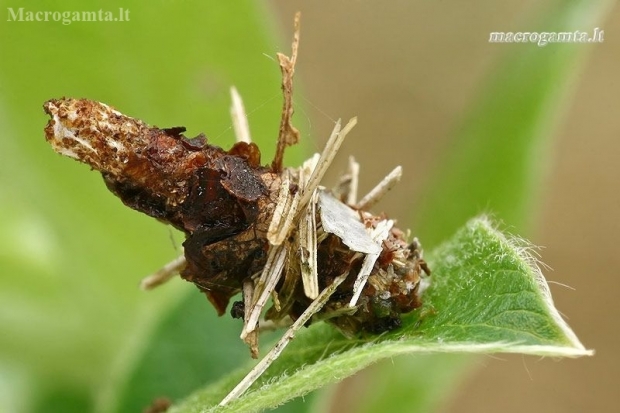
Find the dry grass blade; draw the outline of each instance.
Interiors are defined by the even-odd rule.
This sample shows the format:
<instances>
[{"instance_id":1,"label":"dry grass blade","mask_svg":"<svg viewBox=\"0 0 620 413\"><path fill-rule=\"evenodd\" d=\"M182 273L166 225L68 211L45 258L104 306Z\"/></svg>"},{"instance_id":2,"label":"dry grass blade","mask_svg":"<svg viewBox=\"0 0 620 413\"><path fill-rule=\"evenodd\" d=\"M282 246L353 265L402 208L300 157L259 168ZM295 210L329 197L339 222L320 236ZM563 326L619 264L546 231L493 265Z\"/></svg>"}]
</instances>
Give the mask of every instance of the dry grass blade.
<instances>
[{"instance_id":1,"label":"dry grass blade","mask_svg":"<svg viewBox=\"0 0 620 413\"><path fill-rule=\"evenodd\" d=\"M317 235L316 212L316 205L318 198L318 193L316 189L305 214L300 221L299 232L300 267L305 296L311 299L315 299L319 295L317 256Z\"/></svg>"},{"instance_id":2,"label":"dry grass blade","mask_svg":"<svg viewBox=\"0 0 620 413\"><path fill-rule=\"evenodd\" d=\"M346 191L347 195L347 199L346 203L349 205L355 205L357 198L359 181L359 177L360 165L353 156L349 156L348 170L349 179L348 190Z\"/></svg>"},{"instance_id":3,"label":"dry grass blade","mask_svg":"<svg viewBox=\"0 0 620 413\"><path fill-rule=\"evenodd\" d=\"M250 279L243 282L243 286L242 293L244 301L244 320L248 320L250 317L254 294L254 282ZM245 335L242 339L247 344L250 349L251 354L252 358L258 358L259 349L258 346L258 330L253 330Z\"/></svg>"},{"instance_id":4,"label":"dry grass blade","mask_svg":"<svg viewBox=\"0 0 620 413\"><path fill-rule=\"evenodd\" d=\"M247 118L242 99L235 87L231 87L231 97L232 103L230 111L235 135L237 142L244 142L248 144L252 142Z\"/></svg>"},{"instance_id":5,"label":"dry grass blade","mask_svg":"<svg viewBox=\"0 0 620 413\"><path fill-rule=\"evenodd\" d=\"M401 166L397 166L389 174L355 205L355 209L366 210L372 208L375 204L381 200L383 196L395 186L400 180L402 176L402 170Z\"/></svg>"},{"instance_id":6,"label":"dry grass blade","mask_svg":"<svg viewBox=\"0 0 620 413\"><path fill-rule=\"evenodd\" d=\"M181 255L165 265L156 272L142 279L140 283L140 288L143 290L150 290L165 283L178 274L186 265L186 260L184 255Z\"/></svg>"},{"instance_id":7,"label":"dry grass blade","mask_svg":"<svg viewBox=\"0 0 620 413\"><path fill-rule=\"evenodd\" d=\"M297 212L299 200L299 193L292 191L293 185L289 171L284 171L283 178L279 191L275 210L271 221L269 227L267 235L270 245L281 245L284 240L290 231L293 219Z\"/></svg>"},{"instance_id":8,"label":"dry grass blade","mask_svg":"<svg viewBox=\"0 0 620 413\"><path fill-rule=\"evenodd\" d=\"M262 310L267 302L280 278L286 261L287 249L285 245L271 246L267 262L260 277L255 285L254 298L249 317L245 319L244 327L240 337L245 340L246 336L257 329L259 320Z\"/></svg>"},{"instance_id":9,"label":"dry grass blade","mask_svg":"<svg viewBox=\"0 0 620 413\"><path fill-rule=\"evenodd\" d=\"M354 117L341 129L340 119L336 124L326 144L325 148L321 154L316 166L313 171L303 192L302 198L300 202L300 211L307 206L314 191L319 185L327 170L331 164L344 140L353 127L357 124L357 118Z\"/></svg>"},{"instance_id":10,"label":"dry grass blade","mask_svg":"<svg viewBox=\"0 0 620 413\"><path fill-rule=\"evenodd\" d=\"M285 333L271 350L220 403L219 406L224 406L244 393L264 372L279 356L294 337L296 332L306 324L327 302L336 289L347 277L348 273L341 275L335 279L332 284L322 291L321 293L310 305Z\"/></svg>"}]
</instances>

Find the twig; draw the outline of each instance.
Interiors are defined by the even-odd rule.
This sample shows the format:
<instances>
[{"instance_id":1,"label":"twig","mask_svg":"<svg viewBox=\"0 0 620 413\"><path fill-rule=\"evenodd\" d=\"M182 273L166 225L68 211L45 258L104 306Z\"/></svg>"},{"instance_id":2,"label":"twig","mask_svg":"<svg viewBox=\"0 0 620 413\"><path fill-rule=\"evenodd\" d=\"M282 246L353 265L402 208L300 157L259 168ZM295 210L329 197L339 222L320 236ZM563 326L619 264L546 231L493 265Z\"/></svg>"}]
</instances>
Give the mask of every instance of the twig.
<instances>
[{"instance_id":1,"label":"twig","mask_svg":"<svg viewBox=\"0 0 620 413\"><path fill-rule=\"evenodd\" d=\"M312 317L316 313L325 305L338 286L346 279L348 272L335 278L332 284L324 289L319 295L285 333L270 351L218 405L223 406L236 399L248 389L280 355L284 349L294 337L296 332L306 324Z\"/></svg>"},{"instance_id":2,"label":"twig","mask_svg":"<svg viewBox=\"0 0 620 413\"><path fill-rule=\"evenodd\" d=\"M282 86L284 101L278 139L276 149L276 153L271 167L272 171L278 173L282 171L285 147L296 144L299 140L300 133L291 123L291 119L294 112L293 105L293 79L298 50L300 33L300 12L295 14L294 27L294 35L292 45L291 57L278 53L277 55L282 74Z\"/></svg>"}]
</instances>

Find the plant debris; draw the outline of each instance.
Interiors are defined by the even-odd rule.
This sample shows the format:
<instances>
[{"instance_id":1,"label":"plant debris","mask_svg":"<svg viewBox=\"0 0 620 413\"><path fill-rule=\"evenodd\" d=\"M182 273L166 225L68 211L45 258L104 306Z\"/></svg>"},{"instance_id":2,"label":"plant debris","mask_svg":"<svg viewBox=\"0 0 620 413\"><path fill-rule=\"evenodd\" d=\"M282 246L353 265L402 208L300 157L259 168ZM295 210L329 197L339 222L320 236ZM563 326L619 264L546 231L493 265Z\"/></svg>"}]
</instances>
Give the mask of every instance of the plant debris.
<instances>
[{"instance_id":1,"label":"plant debris","mask_svg":"<svg viewBox=\"0 0 620 413\"><path fill-rule=\"evenodd\" d=\"M332 192L320 185L343 140L356 123L355 117L343 127L337 123L323 152L315 155L298 168L283 168L284 148L297 142L300 134L292 125L293 103L293 77L299 41L299 13L295 20L295 31L291 58L279 53L284 103L275 158L270 165L262 166L260 149L251 140L241 99L234 88L232 115L237 142L227 151L210 143L204 135L189 139L183 135L184 127L160 129L123 114L105 104L85 99L51 99L43 105L51 119L45 129L46 139L58 153L78 160L101 172L107 187L128 206L185 232L184 254L142 281L142 287L149 290L177 274L193 283L204 293L220 315L224 315L232 297L240 293L243 299L232 304L231 316L244 319L241 338L248 343L253 357L258 357L259 318L264 314L264 325L293 323L275 347L222 403L226 403L242 394L277 357L299 328L319 320L325 320L350 337L360 334L377 334L400 327L400 316L420 306L418 292L422 273L430 274L417 241L395 227L393 220L367 211L401 178L400 166L393 171L367 195L357 201L358 164L351 158L348 172Z\"/></svg>"}]
</instances>

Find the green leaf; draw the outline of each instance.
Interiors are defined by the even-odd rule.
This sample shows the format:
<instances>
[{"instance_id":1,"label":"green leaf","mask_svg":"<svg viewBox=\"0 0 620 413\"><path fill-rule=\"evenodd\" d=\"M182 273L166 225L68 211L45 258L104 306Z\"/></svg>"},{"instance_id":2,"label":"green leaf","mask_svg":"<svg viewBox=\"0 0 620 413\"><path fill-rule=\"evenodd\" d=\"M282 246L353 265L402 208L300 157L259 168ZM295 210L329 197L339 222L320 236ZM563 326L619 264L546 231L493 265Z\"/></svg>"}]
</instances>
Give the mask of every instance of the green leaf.
<instances>
[{"instance_id":1,"label":"green leaf","mask_svg":"<svg viewBox=\"0 0 620 413\"><path fill-rule=\"evenodd\" d=\"M508 238L495 229L485 217L471 221L455 235L431 254L431 261L434 271L432 283L424 293L424 306L405 318L401 329L370 340L348 340L327 324L316 325L300 333L283 354L245 395L224 407L215 406L243 376L245 371L238 371L194 394L170 410L170 413L213 412L252 412L274 407L288 400L330 383L338 381L379 360L405 354L448 353L489 353L498 352L531 354L544 356L571 357L590 355L559 315L551 300L547 286L534 258L529 251L531 247L522 240Z\"/></svg>"},{"instance_id":2,"label":"green leaf","mask_svg":"<svg viewBox=\"0 0 620 413\"><path fill-rule=\"evenodd\" d=\"M436 166L415 212L413 228L425 247L432 247L446 238L468 219L483 212L489 213L523 235L532 230L547 170L553 162L553 142L556 126L568 107L580 73L589 53L596 45L556 43L540 47L531 43L519 44L492 44L489 48L501 49L501 56L493 70L480 85L477 100L471 103L466 117L456 130L445 150L435 162ZM614 3L609 0L560 0L534 9L534 13L519 22L518 30L532 32L587 30L602 26ZM407 405L407 411L433 411L451 392L445 382L456 382L457 378L447 379L444 375L443 394L438 394L434 381L421 382L417 392L412 392L412 385L396 377L393 363L383 363L378 367L357 377L356 386L370 388L377 382L384 383L385 391L381 400L383 410L398 411ZM426 375L444 369L454 376L461 376L472 364L458 357L451 357L455 365L449 366L441 356L432 356L434 362L425 358L401 360L398 367ZM354 411L363 411L377 398L369 392L360 392L349 404ZM417 397L418 393L438 395L434 403L427 404L428 397ZM508 28L497 27L498 32Z\"/></svg>"}]
</instances>

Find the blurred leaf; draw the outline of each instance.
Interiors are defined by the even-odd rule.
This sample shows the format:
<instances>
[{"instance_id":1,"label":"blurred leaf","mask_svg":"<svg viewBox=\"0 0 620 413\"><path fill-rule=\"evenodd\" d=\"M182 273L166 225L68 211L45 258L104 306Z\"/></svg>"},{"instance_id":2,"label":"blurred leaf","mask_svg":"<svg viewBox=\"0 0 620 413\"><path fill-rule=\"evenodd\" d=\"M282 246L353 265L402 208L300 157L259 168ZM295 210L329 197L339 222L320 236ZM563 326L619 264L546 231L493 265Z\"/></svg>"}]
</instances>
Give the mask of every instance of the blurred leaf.
<instances>
[{"instance_id":1,"label":"blurred leaf","mask_svg":"<svg viewBox=\"0 0 620 413\"><path fill-rule=\"evenodd\" d=\"M238 337L242 323L229 317L218 318L210 303L206 300L204 295L195 291L164 318L152 336L122 391L116 410L120 412L140 411L158 397L165 397L174 401L182 399L192 392L210 382L214 382L246 362L249 358L248 348ZM268 342L274 333L260 338ZM299 408L281 411L300 412ZM296 402L303 404L303 400Z\"/></svg>"},{"instance_id":2,"label":"blurred leaf","mask_svg":"<svg viewBox=\"0 0 620 413\"><path fill-rule=\"evenodd\" d=\"M499 44L494 46L504 49L505 54L488 80L481 86L483 93L436 164L437 165L414 218L415 233L426 247L432 247L446 238L470 217L485 211L521 233L529 232L536 216L536 208L546 172L553 160L551 150L557 121L565 112L588 52L597 45L555 43L540 47L533 43L511 44ZM428 411L439 406L451 389L445 384L439 394L432 380L422 382L415 392L412 385L395 375L392 363L384 363L369 372L362 372L357 379L358 386L373 387L376 382L384 383L381 401L384 411ZM586 1L560 0L551 5L539 5L545 13L525 20L519 30L533 32L590 31L595 27L601 27L614 2L609 0ZM473 364L453 356L453 364L447 363L440 355L399 361L399 368L423 375L436 373L438 369L447 370L452 377L444 377L445 382L456 383ZM364 411L377 397L369 391L361 391L348 403L352 411ZM427 405L428 397L416 397L420 393L437 395L435 401ZM338 400L334 398L332 404L339 404ZM409 396L408 403L401 402Z\"/></svg>"},{"instance_id":3,"label":"blurred leaf","mask_svg":"<svg viewBox=\"0 0 620 413\"><path fill-rule=\"evenodd\" d=\"M161 321L161 317L188 294L196 295L195 287L181 281L148 295L136 289L140 278L176 256L175 247L181 237L154 220L127 209L107 191L99 174L89 172L85 167L54 154L44 140L43 129L47 121L42 109L43 101L60 96L84 97L109 103L125 113L160 126L187 126L189 136L205 131L211 142L226 147L234 142L229 115L229 87L234 84L243 96L254 138L266 149L262 162L269 162L277 135L281 105L279 67L269 56L288 48L267 40L273 29L260 3L244 0L232 3L164 1L157 4L112 0L103 7L114 12L120 7L130 11L128 22L75 22L65 25L60 22L0 22L0 122L3 126L0 153L0 268L0 378L20 377L20 383L11 387L11 405L25 411L43 406L50 410L71 405L112 409L116 402L118 387L122 387L143 352L148 352L150 333ZM100 9L75 0L62 2L42 2L26 10L70 11ZM198 341L204 331L212 331L214 327L202 324L198 333L182 340Z\"/></svg>"},{"instance_id":4,"label":"blurred leaf","mask_svg":"<svg viewBox=\"0 0 620 413\"><path fill-rule=\"evenodd\" d=\"M550 149L556 123L566 111L588 52L597 46L571 43L554 43L541 47L533 43L498 43L494 46L506 49L506 53L484 88L482 97L458 131L442 159L416 216L416 233L428 248L444 239L470 217L488 211L503 222L520 231L526 230L532 223L534 209L546 171L552 161ZM543 17L524 22L522 32L555 32L590 31L600 25L613 2L609 0L558 0Z\"/></svg>"},{"instance_id":5,"label":"blurred leaf","mask_svg":"<svg viewBox=\"0 0 620 413\"><path fill-rule=\"evenodd\" d=\"M237 372L196 393L169 411L171 413L208 412L253 412L276 406L287 400L346 377L374 362L401 354L442 352L446 353L459 352L480 353L507 352L539 355L576 357L590 354L581 344L553 307L547 286L533 259L527 252L529 247L521 241L507 238L495 229L485 218L471 221L453 237L433 252L431 260L434 269L433 282L425 294L425 302L422 308L404 319L402 328L371 340L348 340L329 325L316 325L300 333L283 354L245 395L224 407L214 407L243 376L243 372ZM411 373L424 376L423 370Z\"/></svg>"}]
</instances>

